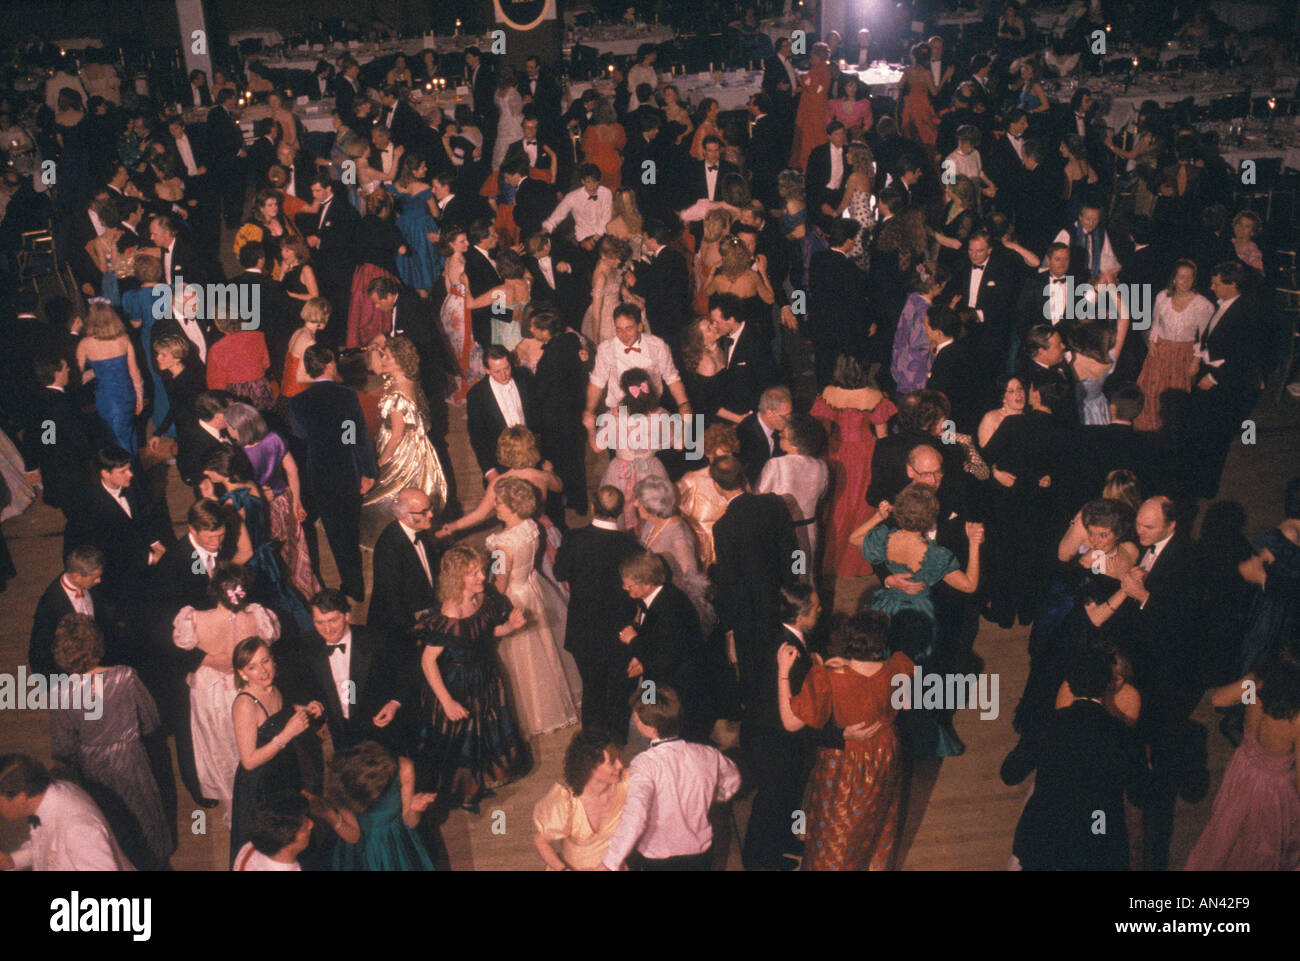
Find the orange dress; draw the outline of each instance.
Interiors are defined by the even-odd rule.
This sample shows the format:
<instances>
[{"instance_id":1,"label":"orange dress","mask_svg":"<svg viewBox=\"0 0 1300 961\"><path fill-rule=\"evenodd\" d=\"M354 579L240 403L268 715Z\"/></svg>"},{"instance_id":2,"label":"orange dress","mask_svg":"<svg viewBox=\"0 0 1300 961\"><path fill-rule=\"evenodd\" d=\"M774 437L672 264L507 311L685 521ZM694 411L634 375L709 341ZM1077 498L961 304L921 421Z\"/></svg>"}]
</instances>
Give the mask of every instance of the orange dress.
<instances>
[{"instance_id":1,"label":"orange dress","mask_svg":"<svg viewBox=\"0 0 1300 961\"><path fill-rule=\"evenodd\" d=\"M807 870L890 870L893 865L900 824L900 803L903 780L900 742L893 723L897 711L891 704L895 676L906 676L910 688L914 663L907 655L895 651L876 674L868 678L849 669L832 671L821 665L813 666L791 705L794 714L812 727L822 728L833 718L836 725L882 722L882 727L866 741L846 740L844 750L819 748L810 781L812 789L808 815L808 831L803 868Z\"/></svg>"},{"instance_id":2,"label":"orange dress","mask_svg":"<svg viewBox=\"0 0 1300 961\"><path fill-rule=\"evenodd\" d=\"M621 186L622 151L626 143L626 135L623 127L619 124L605 125L593 125L583 133L581 145L587 161L599 167L602 173L601 184L614 192Z\"/></svg>"},{"instance_id":3,"label":"orange dress","mask_svg":"<svg viewBox=\"0 0 1300 961\"><path fill-rule=\"evenodd\" d=\"M291 353L286 353L280 393L282 397L289 398L301 393L309 384L298 382L297 373L302 360Z\"/></svg>"},{"instance_id":4,"label":"orange dress","mask_svg":"<svg viewBox=\"0 0 1300 961\"><path fill-rule=\"evenodd\" d=\"M804 79L804 85L800 94L789 166L804 171L810 151L828 140L826 132L826 113L831 76L828 64L815 61Z\"/></svg>"},{"instance_id":5,"label":"orange dress","mask_svg":"<svg viewBox=\"0 0 1300 961\"><path fill-rule=\"evenodd\" d=\"M928 76L927 68L913 66L908 68L905 77L908 87L900 122L900 131L903 137L917 141L932 148L936 147L939 121L932 104L927 86L912 81L910 74L919 71Z\"/></svg>"}]
</instances>

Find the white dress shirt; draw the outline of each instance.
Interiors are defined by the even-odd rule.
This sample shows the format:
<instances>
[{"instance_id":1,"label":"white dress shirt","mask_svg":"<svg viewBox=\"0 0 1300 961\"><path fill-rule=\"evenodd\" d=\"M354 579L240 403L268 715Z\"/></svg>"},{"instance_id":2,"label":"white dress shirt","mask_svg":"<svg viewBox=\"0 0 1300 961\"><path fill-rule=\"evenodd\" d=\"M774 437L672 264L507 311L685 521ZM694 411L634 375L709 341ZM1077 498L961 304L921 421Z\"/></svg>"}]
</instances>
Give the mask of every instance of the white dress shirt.
<instances>
[{"instance_id":1,"label":"white dress shirt","mask_svg":"<svg viewBox=\"0 0 1300 961\"><path fill-rule=\"evenodd\" d=\"M173 285L174 279L172 272L173 266L172 262L173 258L173 251L177 240L174 237L172 241L163 251L163 274L165 279L165 283L169 286Z\"/></svg>"},{"instance_id":2,"label":"white dress shirt","mask_svg":"<svg viewBox=\"0 0 1300 961\"><path fill-rule=\"evenodd\" d=\"M322 204L319 216L317 229L319 230L323 227L328 209L333 201L333 197L329 196Z\"/></svg>"},{"instance_id":3,"label":"white dress shirt","mask_svg":"<svg viewBox=\"0 0 1300 961\"><path fill-rule=\"evenodd\" d=\"M200 107L204 106L202 102L202 88L192 85L191 88L193 104L194 107Z\"/></svg>"},{"instance_id":4,"label":"white dress shirt","mask_svg":"<svg viewBox=\"0 0 1300 961\"><path fill-rule=\"evenodd\" d=\"M102 814L90 796L79 787L66 781L51 781L35 814L40 823L31 829L30 839L11 855L16 869L31 869L35 871L135 871L134 867L120 847Z\"/></svg>"},{"instance_id":5,"label":"white dress shirt","mask_svg":"<svg viewBox=\"0 0 1300 961\"><path fill-rule=\"evenodd\" d=\"M296 860L292 862L280 862L256 850L250 840L242 847L235 858L233 870L248 872L302 871L300 865Z\"/></svg>"},{"instance_id":6,"label":"white dress shirt","mask_svg":"<svg viewBox=\"0 0 1300 961\"><path fill-rule=\"evenodd\" d=\"M60 577L60 584L76 613L94 617L93 600L88 590L81 590L69 584L65 577Z\"/></svg>"},{"instance_id":7,"label":"white dress shirt","mask_svg":"<svg viewBox=\"0 0 1300 961\"><path fill-rule=\"evenodd\" d=\"M192 177L198 175L198 166L195 160L192 146L189 141L187 135L184 135L174 141L179 155L184 163L186 169L187 175Z\"/></svg>"},{"instance_id":8,"label":"white dress shirt","mask_svg":"<svg viewBox=\"0 0 1300 961\"><path fill-rule=\"evenodd\" d=\"M1049 292L1050 315L1050 321L1053 326L1057 325L1064 316L1067 305L1067 290L1069 286L1068 277L1054 278L1048 271L1044 275L1044 283L1047 287Z\"/></svg>"},{"instance_id":9,"label":"white dress shirt","mask_svg":"<svg viewBox=\"0 0 1300 961\"><path fill-rule=\"evenodd\" d=\"M191 555L196 557L202 561L204 569L209 579L211 579L215 571L217 559L217 554L202 547L196 543L192 535L188 535L188 539L194 553Z\"/></svg>"},{"instance_id":10,"label":"white dress shirt","mask_svg":"<svg viewBox=\"0 0 1300 961\"><path fill-rule=\"evenodd\" d=\"M548 255L537 259L538 266L544 277L554 290L556 286L553 262L551 256Z\"/></svg>"},{"instance_id":11,"label":"white dress shirt","mask_svg":"<svg viewBox=\"0 0 1300 961\"><path fill-rule=\"evenodd\" d=\"M1149 573L1158 559L1160 555L1173 537L1175 533L1171 532L1171 534L1147 548L1139 564L1141 568Z\"/></svg>"},{"instance_id":12,"label":"white dress shirt","mask_svg":"<svg viewBox=\"0 0 1300 961\"><path fill-rule=\"evenodd\" d=\"M983 265L976 265L972 263L968 292L967 305L974 310L977 306L980 288L985 273L990 265L987 259Z\"/></svg>"},{"instance_id":13,"label":"white dress shirt","mask_svg":"<svg viewBox=\"0 0 1300 961\"><path fill-rule=\"evenodd\" d=\"M1019 137L1015 135L1008 133L1007 138L1013 147L1018 158L1023 162L1024 137Z\"/></svg>"},{"instance_id":14,"label":"white dress shirt","mask_svg":"<svg viewBox=\"0 0 1300 961\"><path fill-rule=\"evenodd\" d=\"M791 87L791 95L796 94L799 88L795 69L789 59L785 57L778 57L788 76Z\"/></svg>"},{"instance_id":15,"label":"white dress shirt","mask_svg":"<svg viewBox=\"0 0 1300 961\"><path fill-rule=\"evenodd\" d=\"M594 201L588 194L585 187L581 187L566 194L552 214L543 223L544 229L553 233L556 227L569 215L573 216L576 241L581 242L592 237L598 237L603 234L612 215L612 192L603 185L598 187Z\"/></svg>"},{"instance_id":16,"label":"white dress shirt","mask_svg":"<svg viewBox=\"0 0 1300 961\"><path fill-rule=\"evenodd\" d=\"M513 377L504 385L489 376L488 380L494 397L505 421L507 427L521 426L525 425L525 418L518 386Z\"/></svg>"},{"instance_id":17,"label":"white dress shirt","mask_svg":"<svg viewBox=\"0 0 1300 961\"><path fill-rule=\"evenodd\" d=\"M414 548L422 566L427 579L431 585L435 584L424 543L418 537L418 532L399 520L399 525Z\"/></svg>"},{"instance_id":18,"label":"white dress shirt","mask_svg":"<svg viewBox=\"0 0 1300 961\"><path fill-rule=\"evenodd\" d=\"M628 792L621 818L603 861L605 868L616 871L635 848L646 858L657 859L701 854L713 844L713 832L708 819L709 808L715 803L723 803L735 795L741 783L737 766L713 747L670 739L652 742L651 747L634 758L630 764Z\"/></svg>"},{"instance_id":19,"label":"white dress shirt","mask_svg":"<svg viewBox=\"0 0 1300 961\"><path fill-rule=\"evenodd\" d=\"M830 191L838 190L842 186L844 174L844 148L829 143L830 153L830 176L826 186Z\"/></svg>"},{"instance_id":20,"label":"white dress shirt","mask_svg":"<svg viewBox=\"0 0 1300 961\"><path fill-rule=\"evenodd\" d=\"M930 66L932 76L936 89L940 88L942 81L943 69L943 62L940 60L932 60Z\"/></svg>"},{"instance_id":21,"label":"white dress shirt","mask_svg":"<svg viewBox=\"0 0 1300 961\"><path fill-rule=\"evenodd\" d=\"M111 487L107 484L102 484L104 489L122 509L128 518L134 518L128 501L125 496L123 488L115 488Z\"/></svg>"},{"instance_id":22,"label":"white dress shirt","mask_svg":"<svg viewBox=\"0 0 1300 961\"><path fill-rule=\"evenodd\" d=\"M522 147L529 161L530 168L536 168L539 149L537 140L522 140Z\"/></svg>"},{"instance_id":23,"label":"white dress shirt","mask_svg":"<svg viewBox=\"0 0 1300 961\"><path fill-rule=\"evenodd\" d=\"M337 643L344 645L344 649L340 652L337 648L328 648L328 660L331 674L338 696L343 717L349 720L352 698L352 690L350 669L353 646L352 632L350 628Z\"/></svg>"},{"instance_id":24,"label":"white dress shirt","mask_svg":"<svg viewBox=\"0 0 1300 961\"><path fill-rule=\"evenodd\" d=\"M589 384L606 388L606 407L615 409L622 400L621 377L626 370L641 368L647 372L657 393L662 393L667 385L680 381L680 376L674 364L669 348L662 339L644 332L631 348L627 348L617 337L608 338L598 346Z\"/></svg>"},{"instance_id":25,"label":"white dress shirt","mask_svg":"<svg viewBox=\"0 0 1300 961\"><path fill-rule=\"evenodd\" d=\"M726 361L728 368L731 364L731 360L739 340L743 333L746 324L742 322L738 325L734 331L727 335L731 340L727 353Z\"/></svg>"}]
</instances>

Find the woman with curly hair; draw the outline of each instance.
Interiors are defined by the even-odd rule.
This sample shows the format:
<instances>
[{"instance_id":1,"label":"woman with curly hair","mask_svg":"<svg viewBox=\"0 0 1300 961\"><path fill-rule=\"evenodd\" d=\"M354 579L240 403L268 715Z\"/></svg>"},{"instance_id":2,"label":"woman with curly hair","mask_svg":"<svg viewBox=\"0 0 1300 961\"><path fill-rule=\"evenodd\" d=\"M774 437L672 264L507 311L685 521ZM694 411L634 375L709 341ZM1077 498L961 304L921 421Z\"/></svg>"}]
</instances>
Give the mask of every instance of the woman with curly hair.
<instances>
[{"instance_id":1,"label":"woman with curly hair","mask_svg":"<svg viewBox=\"0 0 1300 961\"><path fill-rule=\"evenodd\" d=\"M282 197L280 192L268 187L256 192L249 219L238 229L232 246L236 259L247 242L262 243L266 257L266 270L276 281L282 277L281 248L291 240L302 240L299 232L292 219L282 212Z\"/></svg>"},{"instance_id":2,"label":"woman with curly hair","mask_svg":"<svg viewBox=\"0 0 1300 961\"><path fill-rule=\"evenodd\" d=\"M563 766L563 781L555 783L533 808L534 844L547 868L554 871L598 870L620 819L627 795L628 773L621 761L618 743L611 733L596 728L584 728L573 737L566 751Z\"/></svg>"},{"instance_id":3,"label":"woman with curly hair","mask_svg":"<svg viewBox=\"0 0 1300 961\"><path fill-rule=\"evenodd\" d=\"M667 415L660 408L659 396L647 372L640 368L632 368L622 374L619 385L624 393L619 407L608 415L608 424L612 429L605 431L607 446L614 452L600 484L615 486L624 493L623 527L627 530L634 530L639 520L635 508L635 490L637 483L645 477L658 476L668 480L667 472L655 452L663 448L666 431L661 428Z\"/></svg>"},{"instance_id":4,"label":"woman with curly hair","mask_svg":"<svg viewBox=\"0 0 1300 961\"><path fill-rule=\"evenodd\" d=\"M727 236L734 218L731 212L724 207L716 207L707 212L703 218L702 239L694 258L693 281L695 292L692 307L696 316L708 314L706 287L721 264L720 244Z\"/></svg>"},{"instance_id":5,"label":"woman with curly hair","mask_svg":"<svg viewBox=\"0 0 1300 961\"><path fill-rule=\"evenodd\" d=\"M135 457L139 451L135 419L143 410L144 388L133 345L119 316L106 300L96 297L91 303L86 318L83 336L76 349L76 361L84 377L95 382L95 404L100 417L117 445Z\"/></svg>"},{"instance_id":6,"label":"woman with curly hair","mask_svg":"<svg viewBox=\"0 0 1300 961\"><path fill-rule=\"evenodd\" d=\"M447 479L437 454L426 433L431 412L419 382L419 357L413 342L403 335L389 340L377 356L385 387L379 405L379 415L382 421L376 440L378 478L362 504L366 508L390 509L400 492L407 488L417 488L428 496L437 516L447 502Z\"/></svg>"},{"instance_id":7,"label":"woman with curly hair","mask_svg":"<svg viewBox=\"0 0 1300 961\"><path fill-rule=\"evenodd\" d=\"M630 257L630 247L628 242L608 233L601 237L597 245L598 260L592 275L591 302L583 318L581 333L592 342L598 344L614 336L615 325L614 310L625 300L624 285Z\"/></svg>"},{"instance_id":8,"label":"woman with curly hair","mask_svg":"<svg viewBox=\"0 0 1300 961\"><path fill-rule=\"evenodd\" d=\"M683 476L677 483L679 511L690 525L696 536L701 569L707 569L716 559L712 527L725 512L731 501L710 477L710 464L720 457L737 455L741 446L734 424L719 422L706 428L703 441L704 466Z\"/></svg>"}]
</instances>

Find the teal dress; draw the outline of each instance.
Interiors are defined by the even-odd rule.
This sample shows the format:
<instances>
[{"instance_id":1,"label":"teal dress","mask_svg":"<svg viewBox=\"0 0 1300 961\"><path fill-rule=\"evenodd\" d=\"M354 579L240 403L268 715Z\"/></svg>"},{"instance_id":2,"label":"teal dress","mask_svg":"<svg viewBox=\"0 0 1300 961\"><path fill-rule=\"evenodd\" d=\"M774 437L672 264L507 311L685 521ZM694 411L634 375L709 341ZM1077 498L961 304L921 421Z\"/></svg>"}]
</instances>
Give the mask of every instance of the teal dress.
<instances>
[{"instance_id":1,"label":"teal dress","mask_svg":"<svg viewBox=\"0 0 1300 961\"><path fill-rule=\"evenodd\" d=\"M355 845L339 839L334 849L332 867L333 871L434 871L435 865L420 837L402 818L400 778L395 775L385 792L364 812L357 816L361 832L361 839Z\"/></svg>"},{"instance_id":2,"label":"teal dress","mask_svg":"<svg viewBox=\"0 0 1300 961\"><path fill-rule=\"evenodd\" d=\"M415 290L430 290L442 276L443 260L434 244L429 241L427 234L440 232L439 224L429 210L428 201L433 195L430 187L412 195L401 191L393 185L385 184L383 188L393 195L396 203L396 225L405 240L408 251L406 255L398 254L396 258L397 273L404 284Z\"/></svg>"},{"instance_id":3,"label":"teal dress","mask_svg":"<svg viewBox=\"0 0 1300 961\"><path fill-rule=\"evenodd\" d=\"M863 543L862 554L869 563L885 565L890 574L904 574L925 584L923 591L910 595L893 588L880 588L872 597L871 608L890 616L890 644L893 651L902 651L922 668L923 675L930 673L936 650L938 632L931 588L950 573L961 569L957 559L949 549L930 543L917 571L887 559L887 540L895 529L880 525L869 532ZM950 712L942 710L924 710L914 704L912 709L901 713L899 722L915 756L955 756L964 753L964 746L952 728Z\"/></svg>"},{"instance_id":4,"label":"teal dress","mask_svg":"<svg viewBox=\"0 0 1300 961\"><path fill-rule=\"evenodd\" d=\"M219 500L224 504L230 504L242 512L254 555L247 562L247 567L255 573L257 580L256 588L259 596L280 615L289 615L302 631L311 631L314 626L310 614L303 600L288 582L278 551L278 544L271 536L268 507L265 501L240 486L225 493Z\"/></svg>"}]
</instances>

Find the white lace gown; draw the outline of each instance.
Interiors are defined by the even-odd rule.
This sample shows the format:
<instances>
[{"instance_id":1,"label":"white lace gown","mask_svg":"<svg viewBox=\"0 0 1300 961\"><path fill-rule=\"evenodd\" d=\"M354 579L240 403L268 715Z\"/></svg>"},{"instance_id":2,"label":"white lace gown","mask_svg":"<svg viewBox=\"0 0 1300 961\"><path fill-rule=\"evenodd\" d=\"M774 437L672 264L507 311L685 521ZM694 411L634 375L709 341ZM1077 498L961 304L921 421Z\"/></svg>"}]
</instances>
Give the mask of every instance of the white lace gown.
<instances>
[{"instance_id":1,"label":"white lace gown","mask_svg":"<svg viewBox=\"0 0 1300 961\"><path fill-rule=\"evenodd\" d=\"M498 170L510 145L523 137L522 121L523 117L523 108L522 99L517 89L512 87L504 92L498 91L494 97L498 112L497 136L494 147L492 162L492 170Z\"/></svg>"},{"instance_id":2,"label":"white lace gown","mask_svg":"<svg viewBox=\"0 0 1300 961\"><path fill-rule=\"evenodd\" d=\"M529 519L511 529L492 534L487 540L489 551L506 550L511 554L511 569L505 594L515 607L525 613L528 622L524 627L500 640L499 650L516 714L525 736L530 737L559 729L577 722L581 700L581 681L573 658L562 648L566 625L566 603L555 586L537 570L537 554L542 548L537 524ZM493 557L494 568L499 558Z\"/></svg>"},{"instance_id":3,"label":"white lace gown","mask_svg":"<svg viewBox=\"0 0 1300 961\"><path fill-rule=\"evenodd\" d=\"M228 824L239 756L233 724L232 710L237 691L234 674L203 665L186 678L190 688L191 714L190 719L197 773L204 795L224 802ZM178 614L173 624L173 642L184 651L199 647L195 608L186 605ZM281 634L277 615L258 604L250 604L246 609L256 620L256 636L268 643L276 641ZM230 652L243 637L235 637L235 622L231 618Z\"/></svg>"}]
</instances>

